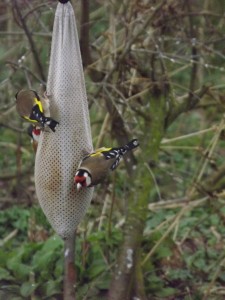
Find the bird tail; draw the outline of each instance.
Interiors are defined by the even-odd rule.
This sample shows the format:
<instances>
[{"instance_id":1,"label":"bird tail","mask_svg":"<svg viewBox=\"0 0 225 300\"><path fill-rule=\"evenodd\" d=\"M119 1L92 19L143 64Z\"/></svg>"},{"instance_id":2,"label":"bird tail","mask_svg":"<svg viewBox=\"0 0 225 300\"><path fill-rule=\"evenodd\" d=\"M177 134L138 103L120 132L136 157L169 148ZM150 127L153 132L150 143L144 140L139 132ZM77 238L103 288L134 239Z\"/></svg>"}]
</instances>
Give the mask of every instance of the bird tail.
<instances>
[{"instance_id":1,"label":"bird tail","mask_svg":"<svg viewBox=\"0 0 225 300\"><path fill-rule=\"evenodd\" d=\"M44 125L45 123L54 133L55 131L55 130L56 126L60 123L51 118L47 117L46 117L44 121Z\"/></svg>"},{"instance_id":2,"label":"bird tail","mask_svg":"<svg viewBox=\"0 0 225 300\"><path fill-rule=\"evenodd\" d=\"M59 123L53 119L49 117L45 117L45 115L41 111L38 105L35 105L32 110L32 113L30 117L31 120L35 120L40 123L42 127L45 127L46 124L54 133L56 127Z\"/></svg>"},{"instance_id":3,"label":"bird tail","mask_svg":"<svg viewBox=\"0 0 225 300\"><path fill-rule=\"evenodd\" d=\"M117 152L117 157L116 159L110 168L112 171L115 170L119 163L122 158L122 156L126 154L129 151L139 146L139 143L137 139L134 139L128 143L124 146L116 149L115 151Z\"/></svg>"},{"instance_id":4,"label":"bird tail","mask_svg":"<svg viewBox=\"0 0 225 300\"><path fill-rule=\"evenodd\" d=\"M139 143L137 139L134 139L128 143L124 146L120 148L119 149L120 155L124 155L125 154L129 151L134 149L135 148L139 146Z\"/></svg>"},{"instance_id":5,"label":"bird tail","mask_svg":"<svg viewBox=\"0 0 225 300\"><path fill-rule=\"evenodd\" d=\"M128 152L129 151L139 146L139 143L137 139L134 139L128 143L124 146L125 150L126 148Z\"/></svg>"}]
</instances>

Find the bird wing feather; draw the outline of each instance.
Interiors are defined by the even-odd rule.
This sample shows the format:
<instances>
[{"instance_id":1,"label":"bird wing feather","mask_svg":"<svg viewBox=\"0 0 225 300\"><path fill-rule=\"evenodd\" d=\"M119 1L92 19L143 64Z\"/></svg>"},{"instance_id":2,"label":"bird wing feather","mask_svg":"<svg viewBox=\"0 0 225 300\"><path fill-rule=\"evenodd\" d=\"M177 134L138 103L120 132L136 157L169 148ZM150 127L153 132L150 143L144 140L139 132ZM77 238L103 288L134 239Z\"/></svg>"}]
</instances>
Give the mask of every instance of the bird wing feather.
<instances>
[{"instance_id":1,"label":"bird wing feather","mask_svg":"<svg viewBox=\"0 0 225 300\"><path fill-rule=\"evenodd\" d=\"M101 156L104 154L102 152L110 151L112 148L109 148L104 147L96 149L92 154L91 152L90 156L94 157L92 156Z\"/></svg>"},{"instance_id":2,"label":"bird wing feather","mask_svg":"<svg viewBox=\"0 0 225 300\"><path fill-rule=\"evenodd\" d=\"M94 157L89 155L89 156L85 158L86 159L82 161L80 168L86 170L91 174L92 178L92 184L95 185L104 180L110 170L110 168L114 162L115 162L116 158L112 158L107 160L102 154L103 153L99 153L99 154L94 156Z\"/></svg>"},{"instance_id":3,"label":"bird wing feather","mask_svg":"<svg viewBox=\"0 0 225 300\"><path fill-rule=\"evenodd\" d=\"M33 91L29 90L25 91L26 90L23 90L18 93L16 101L16 108L21 117L28 117L31 115L33 107L34 107L36 104L42 113L43 111L43 107L41 102L37 97Z\"/></svg>"}]
</instances>

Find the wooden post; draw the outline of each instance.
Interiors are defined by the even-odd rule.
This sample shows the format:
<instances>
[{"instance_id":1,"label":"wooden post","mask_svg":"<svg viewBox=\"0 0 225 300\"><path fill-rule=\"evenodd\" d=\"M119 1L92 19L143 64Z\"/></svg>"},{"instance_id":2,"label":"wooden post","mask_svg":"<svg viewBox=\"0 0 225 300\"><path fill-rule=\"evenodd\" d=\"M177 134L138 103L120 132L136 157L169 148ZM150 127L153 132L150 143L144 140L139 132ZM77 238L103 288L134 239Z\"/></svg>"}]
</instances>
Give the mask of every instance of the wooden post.
<instances>
[{"instance_id":1,"label":"wooden post","mask_svg":"<svg viewBox=\"0 0 225 300\"><path fill-rule=\"evenodd\" d=\"M76 233L74 233L74 235L70 238L65 240L64 243L64 291L63 296L64 294L64 300L75 300L75 284L76 280L75 265L75 245Z\"/></svg>"}]
</instances>

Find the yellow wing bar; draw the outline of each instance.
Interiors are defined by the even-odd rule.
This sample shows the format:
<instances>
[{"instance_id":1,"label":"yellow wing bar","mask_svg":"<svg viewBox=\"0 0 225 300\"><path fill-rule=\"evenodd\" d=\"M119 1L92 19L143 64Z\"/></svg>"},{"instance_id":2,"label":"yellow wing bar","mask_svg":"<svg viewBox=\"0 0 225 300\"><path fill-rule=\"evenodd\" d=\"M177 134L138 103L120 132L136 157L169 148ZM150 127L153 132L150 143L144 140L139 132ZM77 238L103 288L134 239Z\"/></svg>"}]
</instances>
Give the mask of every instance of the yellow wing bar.
<instances>
[{"instance_id":1,"label":"yellow wing bar","mask_svg":"<svg viewBox=\"0 0 225 300\"><path fill-rule=\"evenodd\" d=\"M103 151L106 152L104 151L109 151L113 148L109 148L104 147L97 149L96 148L95 152L94 152L91 154L89 155L92 157L101 155Z\"/></svg>"},{"instance_id":2,"label":"yellow wing bar","mask_svg":"<svg viewBox=\"0 0 225 300\"><path fill-rule=\"evenodd\" d=\"M43 113L43 107L41 101L36 98L34 98L35 103L37 104L39 108L41 113Z\"/></svg>"},{"instance_id":3,"label":"yellow wing bar","mask_svg":"<svg viewBox=\"0 0 225 300\"><path fill-rule=\"evenodd\" d=\"M34 100L35 103L38 107L41 113L43 113L43 107L41 101L35 97ZM29 121L34 123L38 123L38 121L34 119L29 118L31 117L23 116L23 118Z\"/></svg>"},{"instance_id":4,"label":"yellow wing bar","mask_svg":"<svg viewBox=\"0 0 225 300\"><path fill-rule=\"evenodd\" d=\"M22 117L30 122L37 123L38 123L38 121L33 119L29 119L31 118L24 116Z\"/></svg>"}]
</instances>

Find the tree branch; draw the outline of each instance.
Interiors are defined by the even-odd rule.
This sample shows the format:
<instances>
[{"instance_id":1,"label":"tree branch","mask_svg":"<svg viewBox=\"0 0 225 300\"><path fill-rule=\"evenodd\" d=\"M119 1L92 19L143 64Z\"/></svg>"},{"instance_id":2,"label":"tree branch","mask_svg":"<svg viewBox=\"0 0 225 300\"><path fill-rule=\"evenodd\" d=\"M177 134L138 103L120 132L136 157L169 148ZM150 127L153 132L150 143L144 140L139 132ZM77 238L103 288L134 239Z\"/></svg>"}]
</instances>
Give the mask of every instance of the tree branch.
<instances>
[{"instance_id":1,"label":"tree branch","mask_svg":"<svg viewBox=\"0 0 225 300\"><path fill-rule=\"evenodd\" d=\"M82 0L81 5L82 5L81 12L81 17L80 36L80 46L82 58L83 65L84 67L88 66L91 62L91 58L89 44L89 0Z\"/></svg>"},{"instance_id":2,"label":"tree branch","mask_svg":"<svg viewBox=\"0 0 225 300\"><path fill-rule=\"evenodd\" d=\"M42 81L46 82L46 80L42 66L41 62L39 58L38 52L37 50L31 34L29 30L25 20L21 13L20 9L18 5L18 1L16 0L12 0L14 8L15 8L18 16L21 23L22 28L23 28L29 42L31 50L33 54L34 59L36 63L38 71L42 80Z\"/></svg>"},{"instance_id":3,"label":"tree branch","mask_svg":"<svg viewBox=\"0 0 225 300\"><path fill-rule=\"evenodd\" d=\"M190 103L190 94L184 99L183 99L181 103L178 103L174 105L173 110L172 108L166 119L166 128L168 128L175 120L175 119L183 113L189 111L189 110L194 108L199 102L202 97L207 93L210 88L210 85L203 85L200 90L196 91L197 92L192 93L191 98L192 96L192 100Z\"/></svg>"}]
</instances>

